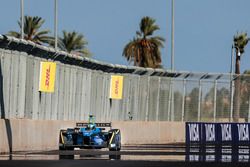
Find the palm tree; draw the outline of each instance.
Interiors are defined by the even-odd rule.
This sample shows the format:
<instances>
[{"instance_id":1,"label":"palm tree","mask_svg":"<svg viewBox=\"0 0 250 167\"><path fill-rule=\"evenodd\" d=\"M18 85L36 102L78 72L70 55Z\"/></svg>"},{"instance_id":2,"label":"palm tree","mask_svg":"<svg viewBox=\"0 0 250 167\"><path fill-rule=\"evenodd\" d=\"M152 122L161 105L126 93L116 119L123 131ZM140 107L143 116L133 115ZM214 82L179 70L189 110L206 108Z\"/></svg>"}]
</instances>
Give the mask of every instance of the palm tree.
<instances>
[{"instance_id":1,"label":"palm tree","mask_svg":"<svg viewBox=\"0 0 250 167\"><path fill-rule=\"evenodd\" d=\"M59 41L58 46L59 48L70 53L72 53L77 54L81 56L90 57L92 55L88 49L87 50L86 46L88 43L87 41L82 34L80 34L74 31L72 32L68 32L64 30L63 33L63 37L59 37ZM53 43L52 44L53 46Z\"/></svg>"},{"instance_id":2,"label":"palm tree","mask_svg":"<svg viewBox=\"0 0 250 167\"><path fill-rule=\"evenodd\" d=\"M243 54L245 50L244 50L250 39L250 38L247 37L247 33L242 33L240 34L236 33L238 34L234 36L234 46L236 50L235 49L236 53L236 57L235 72L236 74L240 74L240 58L242 54Z\"/></svg>"},{"instance_id":3,"label":"palm tree","mask_svg":"<svg viewBox=\"0 0 250 167\"><path fill-rule=\"evenodd\" d=\"M137 36L125 46L123 52L123 56L125 56L129 62L134 62L135 67L136 66L144 67L157 68L161 68L161 55L160 48L164 48L163 43L165 41L162 37L158 36L151 37L155 31L160 29L158 25L155 24L155 19L149 18L151 17L146 16L141 19L140 26L140 31L136 32Z\"/></svg>"},{"instance_id":4,"label":"palm tree","mask_svg":"<svg viewBox=\"0 0 250 167\"><path fill-rule=\"evenodd\" d=\"M32 41L38 44L49 43L55 40L54 39L54 38L48 35L50 32L50 30L41 30L40 32L40 29L45 21L45 20L40 17L36 16L25 16L24 19L24 39ZM13 36L17 38L21 38L21 32L9 31L7 35ZM18 23L18 24L21 30L21 24L19 20Z\"/></svg>"},{"instance_id":5,"label":"palm tree","mask_svg":"<svg viewBox=\"0 0 250 167\"><path fill-rule=\"evenodd\" d=\"M240 34L236 33L238 34L234 36L234 46L236 53L235 71L235 74L240 74L240 60L241 56L244 52L244 50L250 39L250 38L247 37L247 33L242 33ZM233 108L234 115L233 116L235 122L237 122L239 121L240 111L240 107L241 101L240 103L241 97L240 93L241 85L241 81L239 77L237 77L235 81L234 101Z\"/></svg>"}]
</instances>

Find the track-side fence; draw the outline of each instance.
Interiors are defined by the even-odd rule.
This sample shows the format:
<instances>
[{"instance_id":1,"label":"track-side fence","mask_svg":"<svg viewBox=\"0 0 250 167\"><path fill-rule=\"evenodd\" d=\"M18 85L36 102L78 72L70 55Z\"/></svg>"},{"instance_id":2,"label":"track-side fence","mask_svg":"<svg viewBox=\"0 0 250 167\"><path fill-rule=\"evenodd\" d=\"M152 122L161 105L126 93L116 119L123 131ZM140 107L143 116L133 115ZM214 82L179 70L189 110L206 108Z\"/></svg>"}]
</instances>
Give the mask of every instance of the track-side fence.
<instances>
[{"instance_id":1,"label":"track-side fence","mask_svg":"<svg viewBox=\"0 0 250 167\"><path fill-rule=\"evenodd\" d=\"M97 121L182 121L231 121L234 115L233 110L235 86L235 80L240 78L240 106L239 113L240 121L250 121L250 75L244 75L238 76L227 74L193 73L189 72L171 72L163 70L157 70L106 64L89 59L75 57L71 55L61 52L57 52L50 48L42 47L26 41L13 38L0 37L0 88L1 118L24 118L38 120L87 120L89 114L95 114ZM40 65L40 61L52 61L57 62L55 86L55 93L38 92ZM123 96L121 100L109 99L110 87L110 81L111 75L120 75L124 76L123 87Z\"/></svg>"}]
</instances>

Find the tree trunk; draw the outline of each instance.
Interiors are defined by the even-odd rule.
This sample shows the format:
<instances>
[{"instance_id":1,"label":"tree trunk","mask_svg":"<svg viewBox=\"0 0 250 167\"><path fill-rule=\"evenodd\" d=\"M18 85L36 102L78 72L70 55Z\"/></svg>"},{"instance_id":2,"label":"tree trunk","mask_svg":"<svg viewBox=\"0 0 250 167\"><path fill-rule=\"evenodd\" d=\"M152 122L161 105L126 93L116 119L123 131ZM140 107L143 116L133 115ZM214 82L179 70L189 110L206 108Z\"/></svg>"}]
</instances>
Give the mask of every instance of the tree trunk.
<instances>
[{"instance_id":1,"label":"tree trunk","mask_svg":"<svg viewBox=\"0 0 250 167\"><path fill-rule=\"evenodd\" d=\"M238 75L237 77L235 81L235 86L234 97L233 112L233 120L234 122L238 122L239 121L240 113L240 92L241 84L240 77ZM240 73L240 56L236 56L235 72L237 75L241 74Z\"/></svg>"}]
</instances>

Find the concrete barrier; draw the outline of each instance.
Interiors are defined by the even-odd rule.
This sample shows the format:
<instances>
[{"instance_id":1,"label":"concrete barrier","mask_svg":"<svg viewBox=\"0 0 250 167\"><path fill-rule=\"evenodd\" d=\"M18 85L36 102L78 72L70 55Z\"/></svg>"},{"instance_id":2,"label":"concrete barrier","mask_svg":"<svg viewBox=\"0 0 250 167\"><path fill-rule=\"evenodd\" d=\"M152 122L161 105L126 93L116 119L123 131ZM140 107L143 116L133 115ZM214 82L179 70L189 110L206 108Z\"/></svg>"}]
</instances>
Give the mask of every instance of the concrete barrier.
<instances>
[{"instance_id":1,"label":"concrete barrier","mask_svg":"<svg viewBox=\"0 0 250 167\"><path fill-rule=\"evenodd\" d=\"M184 143L185 141L185 123L181 122L146 122L140 121L142 122L123 121L125 122L112 122L113 128L117 128L121 130L122 138L122 144L128 144L126 145L135 144L156 144L177 143Z\"/></svg>"},{"instance_id":2,"label":"concrete barrier","mask_svg":"<svg viewBox=\"0 0 250 167\"><path fill-rule=\"evenodd\" d=\"M75 121L58 121L38 120L34 120L16 119L6 120L0 119L0 153L12 151L21 151L44 150L53 150L58 148L59 134L59 129L70 127L75 127Z\"/></svg>"},{"instance_id":3,"label":"concrete barrier","mask_svg":"<svg viewBox=\"0 0 250 167\"><path fill-rule=\"evenodd\" d=\"M45 150L53 150L58 149L59 134L59 130L69 127L75 127L75 121L68 121L36 120L14 119L8 120L0 119L0 153L12 151L22 151ZM123 122L113 122L112 124L113 128L121 129L122 135L122 144L130 145L135 144L161 144L181 142L185 142L185 124L181 122L135 122L125 121Z\"/></svg>"}]
</instances>

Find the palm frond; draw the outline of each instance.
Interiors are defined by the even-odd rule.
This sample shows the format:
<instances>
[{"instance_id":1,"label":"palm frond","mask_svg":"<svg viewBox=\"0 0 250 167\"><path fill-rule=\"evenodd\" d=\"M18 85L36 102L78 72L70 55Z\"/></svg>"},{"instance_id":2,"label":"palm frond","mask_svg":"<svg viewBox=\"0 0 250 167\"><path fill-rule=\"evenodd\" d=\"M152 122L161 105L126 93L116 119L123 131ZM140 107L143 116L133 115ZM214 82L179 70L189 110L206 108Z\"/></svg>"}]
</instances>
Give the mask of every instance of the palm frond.
<instances>
[{"instance_id":1,"label":"palm frond","mask_svg":"<svg viewBox=\"0 0 250 167\"><path fill-rule=\"evenodd\" d=\"M149 17L143 17L140 23L140 31L136 31L136 38L135 38L125 45L122 55L131 63L133 61L135 66L145 67L158 68L162 68L161 61L161 55L160 48L163 48L165 39L159 36L149 37L147 37L153 35L154 31L159 30L159 26L155 24L155 19L153 19Z\"/></svg>"},{"instance_id":2,"label":"palm frond","mask_svg":"<svg viewBox=\"0 0 250 167\"><path fill-rule=\"evenodd\" d=\"M20 36L22 35L18 32L13 31L9 31L7 34L7 35L12 36L18 38L22 37Z\"/></svg>"},{"instance_id":3,"label":"palm frond","mask_svg":"<svg viewBox=\"0 0 250 167\"><path fill-rule=\"evenodd\" d=\"M82 34L78 33L74 31L72 32L68 32L64 30L63 31L63 36L60 38L59 38L63 45L60 45L64 47L60 48L70 53L75 52L73 53L77 53L83 56L88 57L92 56L92 54L86 47L86 46L88 43L87 41Z\"/></svg>"},{"instance_id":4,"label":"palm frond","mask_svg":"<svg viewBox=\"0 0 250 167\"><path fill-rule=\"evenodd\" d=\"M247 33L237 33L234 37L234 47L235 45L236 49L239 49L240 53L243 54L245 50L244 50L246 45L247 45L250 39L250 38L247 37Z\"/></svg>"},{"instance_id":5,"label":"palm frond","mask_svg":"<svg viewBox=\"0 0 250 167\"><path fill-rule=\"evenodd\" d=\"M45 20L38 16L25 16L24 19L24 39L33 41L34 42L38 44L44 44L42 43L50 44L53 39L54 38L47 35L51 32L47 29L48 30L40 30L45 21ZM8 33L12 36L16 36L14 37L20 38L20 33L12 31L11 31ZM19 19L18 24L21 29L21 23Z\"/></svg>"},{"instance_id":6,"label":"palm frond","mask_svg":"<svg viewBox=\"0 0 250 167\"><path fill-rule=\"evenodd\" d=\"M160 29L158 25L155 24L155 22L156 20L147 16L145 17L143 17L140 23L140 30L144 35L145 37L153 35L154 31L158 30Z\"/></svg>"}]
</instances>

